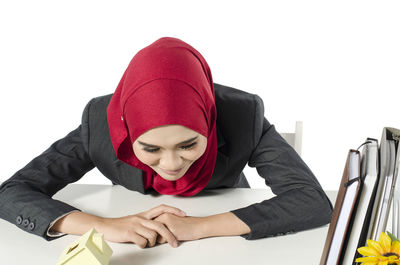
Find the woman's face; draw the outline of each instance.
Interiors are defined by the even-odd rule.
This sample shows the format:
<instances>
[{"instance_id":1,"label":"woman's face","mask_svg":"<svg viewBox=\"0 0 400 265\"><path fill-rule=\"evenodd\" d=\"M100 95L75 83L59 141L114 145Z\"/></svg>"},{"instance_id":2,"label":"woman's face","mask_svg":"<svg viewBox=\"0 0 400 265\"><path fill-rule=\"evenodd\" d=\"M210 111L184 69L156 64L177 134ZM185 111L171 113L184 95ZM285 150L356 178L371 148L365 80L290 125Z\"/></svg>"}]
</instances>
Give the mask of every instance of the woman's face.
<instances>
[{"instance_id":1,"label":"woman's face","mask_svg":"<svg viewBox=\"0 0 400 265\"><path fill-rule=\"evenodd\" d=\"M202 156L206 149L207 145L207 138L201 134L195 131L181 125L166 125L153 128L138 137L133 144L133 150L137 158L143 163L149 166L163 178L170 181L175 181L182 177L193 163Z\"/></svg>"}]
</instances>

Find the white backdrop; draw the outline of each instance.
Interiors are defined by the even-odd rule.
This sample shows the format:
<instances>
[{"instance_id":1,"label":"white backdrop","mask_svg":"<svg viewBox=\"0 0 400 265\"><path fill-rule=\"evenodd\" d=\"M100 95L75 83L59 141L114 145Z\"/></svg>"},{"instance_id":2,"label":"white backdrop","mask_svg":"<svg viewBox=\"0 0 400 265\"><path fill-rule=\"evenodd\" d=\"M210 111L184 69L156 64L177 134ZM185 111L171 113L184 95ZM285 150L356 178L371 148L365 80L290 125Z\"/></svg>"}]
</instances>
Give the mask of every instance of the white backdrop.
<instances>
[{"instance_id":1,"label":"white backdrop","mask_svg":"<svg viewBox=\"0 0 400 265\"><path fill-rule=\"evenodd\" d=\"M296 119L304 121L303 140L303 158L318 178L324 189L338 189L348 149L358 147L368 136L380 139L383 126L400 127L399 111L400 81L400 1L309 1L122 1L0 1L0 52L1 122L0 139L2 144L1 153L0 182L8 178L59 139L79 125L83 108L92 97L113 93L131 58L142 48L163 36L177 37L195 47L209 63L215 82L260 95L264 99L266 117L280 132L293 131ZM88 183L110 183L94 169L82 179ZM263 179L254 175L250 181L253 187L263 187Z\"/></svg>"}]
</instances>

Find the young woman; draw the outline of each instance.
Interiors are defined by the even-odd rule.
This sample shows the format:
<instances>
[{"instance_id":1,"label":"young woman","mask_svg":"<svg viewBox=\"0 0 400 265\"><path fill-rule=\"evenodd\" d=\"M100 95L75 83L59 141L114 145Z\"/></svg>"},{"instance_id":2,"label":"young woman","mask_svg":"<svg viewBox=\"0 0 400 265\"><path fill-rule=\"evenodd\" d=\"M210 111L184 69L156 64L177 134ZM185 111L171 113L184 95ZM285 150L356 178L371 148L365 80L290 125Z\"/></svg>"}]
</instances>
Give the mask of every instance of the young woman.
<instances>
[{"instance_id":1,"label":"young woman","mask_svg":"<svg viewBox=\"0 0 400 265\"><path fill-rule=\"evenodd\" d=\"M143 248L167 242L176 248L178 242L216 236L239 235L249 240L305 230L329 223L332 210L332 205L312 172L293 149L277 132L264 116L263 102L259 96L225 86L213 83L210 68L201 54L188 44L176 38L164 37L139 51L133 58L113 94L93 98L84 108L81 125L59 140L17 172L0 186L0 217L29 232L50 240L69 234L81 235L93 227L104 235L107 240L115 242L132 242ZM188 216L173 206L162 205L137 214L115 218L105 218L88 214L65 203L50 198L58 191L70 183L77 181L87 172L96 167L114 183L144 194L154 193L194 196L204 189L236 187L249 187L242 171L246 164L257 169L259 174L276 195L274 198L227 212L205 217Z\"/></svg>"}]
</instances>

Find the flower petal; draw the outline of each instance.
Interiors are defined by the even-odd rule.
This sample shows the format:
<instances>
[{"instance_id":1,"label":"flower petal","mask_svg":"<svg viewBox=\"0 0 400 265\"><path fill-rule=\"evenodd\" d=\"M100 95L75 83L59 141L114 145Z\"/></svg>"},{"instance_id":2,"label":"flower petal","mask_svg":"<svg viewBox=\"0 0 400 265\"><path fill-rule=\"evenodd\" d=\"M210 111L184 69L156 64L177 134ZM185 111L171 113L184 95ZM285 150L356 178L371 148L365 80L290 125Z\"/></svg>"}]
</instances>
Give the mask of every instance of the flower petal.
<instances>
[{"instance_id":1,"label":"flower petal","mask_svg":"<svg viewBox=\"0 0 400 265\"><path fill-rule=\"evenodd\" d=\"M377 263L379 260L379 258L375 257L359 257L361 258L357 258L356 261L357 262L370 262Z\"/></svg>"},{"instance_id":2,"label":"flower petal","mask_svg":"<svg viewBox=\"0 0 400 265\"><path fill-rule=\"evenodd\" d=\"M391 263L392 263L398 260L398 257L394 255L390 256L386 259Z\"/></svg>"},{"instance_id":3,"label":"flower petal","mask_svg":"<svg viewBox=\"0 0 400 265\"><path fill-rule=\"evenodd\" d=\"M400 257L400 242L398 241L393 241L392 244L391 248L391 252L394 253L398 254Z\"/></svg>"},{"instance_id":4,"label":"flower petal","mask_svg":"<svg viewBox=\"0 0 400 265\"><path fill-rule=\"evenodd\" d=\"M385 253L381 245L377 241L371 240L367 240L367 243L369 247L375 249L379 254L380 255Z\"/></svg>"},{"instance_id":5,"label":"flower petal","mask_svg":"<svg viewBox=\"0 0 400 265\"><path fill-rule=\"evenodd\" d=\"M387 265L388 263L388 261L382 261L381 263L380 261L378 265Z\"/></svg>"},{"instance_id":6,"label":"flower petal","mask_svg":"<svg viewBox=\"0 0 400 265\"><path fill-rule=\"evenodd\" d=\"M386 233L382 232L381 233L379 238L379 242L382 247L384 252L386 253L390 252L391 246L391 240L390 238Z\"/></svg>"},{"instance_id":7,"label":"flower petal","mask_svg":"<svg viewBox=\"0 0 400 265\"><path fill-rule=\"evenodd\" d=\"M365 256L378 256L381 254L379 253L374 249L370 247L361 247L356 250L362 255Z\"/></svg>"}]
</instances>

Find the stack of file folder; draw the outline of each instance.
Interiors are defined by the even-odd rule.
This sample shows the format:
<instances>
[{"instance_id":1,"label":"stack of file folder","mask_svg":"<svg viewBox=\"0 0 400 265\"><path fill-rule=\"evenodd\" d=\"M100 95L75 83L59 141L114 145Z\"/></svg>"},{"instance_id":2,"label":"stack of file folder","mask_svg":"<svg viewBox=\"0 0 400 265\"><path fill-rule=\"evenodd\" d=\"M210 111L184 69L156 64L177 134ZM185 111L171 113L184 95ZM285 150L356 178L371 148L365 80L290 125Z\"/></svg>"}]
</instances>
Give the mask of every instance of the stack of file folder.
<instances>
[{"instance_id":1,"label":"stack of file folder","mask_svg":"<svg viewBox=\"0 0 400 265\"><path fill-rule=\"evenodd\" d=\"M377 139L369 138L356 150L349 150L328 231L321 259L320 265L356 265L355 259L362 256L357 252L358 247L366 246L367 239L377 240L382 232L390 231L395 237L400 238L400 183L399 176L400 152L399 148L400 130L386 126L383 130L380 145ZM390 212L392 215L392 227L387 227Z\"/></svg>"}]
</instances>

